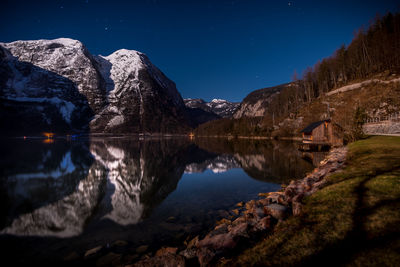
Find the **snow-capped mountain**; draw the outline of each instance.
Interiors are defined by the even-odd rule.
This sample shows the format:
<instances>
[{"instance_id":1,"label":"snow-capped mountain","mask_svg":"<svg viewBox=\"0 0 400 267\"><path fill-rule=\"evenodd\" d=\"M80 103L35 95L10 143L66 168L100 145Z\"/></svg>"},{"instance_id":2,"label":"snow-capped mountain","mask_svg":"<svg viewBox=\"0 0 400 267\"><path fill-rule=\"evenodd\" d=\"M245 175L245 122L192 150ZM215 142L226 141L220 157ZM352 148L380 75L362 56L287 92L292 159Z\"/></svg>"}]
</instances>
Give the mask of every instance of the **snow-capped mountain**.
<instances>
[{"instance_id":1,"label":"snow-capped mountain","mask_svg":"<svg viewBox=\"0 0 400 267\"><path fill-rule=\"evenodd\" d=\"M184 99L184 104L185 102L186 107L191 108L199 108L208 112L213 112L210 107L206 105L208 103L203 100L204 99L198 98L193 99L191 98L186 98L188 99Z\"/></svg>"},{"instance_id":2,"label":"snow-capped mountain","mask_svg":"<svg viewBox=\"0 0 400 267\"><path fill-rule=\"evenodd\" d=\"M46 130L65 132L73 130L85 130L95 132L130 133L174 133L185 132L188 128L189 120L184 103L174 83L170 80L142 53L132 50L121 49L108 56L92 56L80 41L64 38L51 40L19 41L8 43L0 43L0 94L3 104L0 108L2 130L7 128L9 132L24 132L29 129L35 132Z\"/></svg>"},{"instance_id":3,"label":"snow-capped mountain","mask_svg":"<svg viewBox=\"0 0 400 267\"><path fill-rule=\"evenodd\" d=\"M98 64L101 75L106 82L107 96L107 104L102 111L97 114L91 122L91 128L96 131L117 132L123 132L128 130L130 132L175 132L187 125L186 114L184 103L174 83L170 80L156 67L150 62L146 55L136 51L131 50L121 49L105 57L101 56L95 57Z\"/></svg>"},{"instance_id":4,"label":"snow-capped mountain","mask_svg":"<svg viewBox=\"0 0 400 267\"><path fill-rule=\"evenodd\" d=\"M236 102L230 102L226 100L220 99L214 99L210 102L206 102L202 99L195 99L187 98L189 99L184 99L184 100L186 107L191 108L199 108L204 110L205 111L214 113L221 117L226 118L232 117L232 116L240 105L240 103Z\"/></svg>"},{"instance_id":5,"label":"snow-capped mountain","mask_svg":"<svg viewBox=\"0 0 400 267\"><path fill-rule=\"evenodd\" d=\"M241 104L238 102L230 102L226 100L220 99L213 99L212 101L206 104L209 107L213 110L213 112L217 114L222 117L227 118L232 117L232 116L235 112L239 106Z\"/></svg>"},{"instance_id":6,"label":"snow-capped mountain","mask_svg":"<svg viewBox=\"0 0 400 267\"><path fill-rule=\"evenodd\" d=\"M0 96L1 100L0 111L0 122L3 132L14 132L25 133L47 131L51 130L56 131L67 131L73 128L84 128L88 120L93 114L93 107L90 106L85 95L81 94L73 81L64 75L61 75L65 68L59 67L59 73L55 72L50 66L46 66L48 69L41 68L46 64L44 62L54 62L54 67L66 65L61 60L57 61L50 57L48 53L35 53L31 51L35 50L39 51L42 47L28 42L25 47L20 41L8 44L0 44ZM82 91L95 94L95 92L90 91L94 88L82 87ZM44 42L43 46L47 44L50 50L52 50L50 43ZM88 65L82 63L86 70ZM75 49L71 54L78 53ZM16 57L21 56L21 61ZM26 50L25 54L22 52Z\"/></svg>"}]
</instances>

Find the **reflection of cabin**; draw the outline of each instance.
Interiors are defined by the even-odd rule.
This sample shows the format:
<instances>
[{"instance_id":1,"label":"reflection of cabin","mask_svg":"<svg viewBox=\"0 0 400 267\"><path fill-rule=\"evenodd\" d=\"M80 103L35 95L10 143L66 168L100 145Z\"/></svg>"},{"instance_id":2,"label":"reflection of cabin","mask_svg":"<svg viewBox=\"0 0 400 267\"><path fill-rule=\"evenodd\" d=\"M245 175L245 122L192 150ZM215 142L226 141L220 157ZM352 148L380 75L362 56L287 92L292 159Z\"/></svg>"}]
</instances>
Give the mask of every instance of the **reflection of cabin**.
<instances>
[{"instance_id":1,"label":"reflection of cabin","mask_svg":"<svg viewBox=\"0 0 400 267\"><path fill-rule=\"evenodd\" d=\"M338 124L334 123L329 119L321 121L314 122L309 125L301 131L303 139L299 149L307 151L313 150L314 151L318 150L319 151L328 149L332 146L339 146L343 145L343 130Z\"/></svg>"}]
</instances>

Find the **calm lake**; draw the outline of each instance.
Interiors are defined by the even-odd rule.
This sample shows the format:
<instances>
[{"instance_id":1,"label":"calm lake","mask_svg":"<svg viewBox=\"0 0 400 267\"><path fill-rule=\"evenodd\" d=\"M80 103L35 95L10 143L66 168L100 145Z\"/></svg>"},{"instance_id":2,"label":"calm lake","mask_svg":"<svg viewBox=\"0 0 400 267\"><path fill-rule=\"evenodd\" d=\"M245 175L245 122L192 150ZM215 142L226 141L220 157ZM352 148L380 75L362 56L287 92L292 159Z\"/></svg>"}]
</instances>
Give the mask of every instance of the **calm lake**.
<instances>
[{"instance_id":1,"label":"calm lake","mask_svg":"<svg viewBox=\"0 0 400 267\"><path fill-rule=\"evenodd\" d=\"M186 240L204 232L214 225L215 221L227 216L238 202L258 198L258 193L279 190L282 183L303 177L305 173L311 171L323 155L310 155L307 160L292 142L213 139L191 139L177 138L144 141L132 138L86 138L76 140L10 139L2 140L1 172L0 187L1 192L0 239L2 254L11 257L17 263L23 264L35 261L55 261L77 257L83 258L87 250L102 245L101 253L114 252L123 254L127 261L142 255L136 249L143 245L142 250L153 251L164 245L179 246ZM90 256L87 263L92 263Z\"/></svg>"}]
</instances>

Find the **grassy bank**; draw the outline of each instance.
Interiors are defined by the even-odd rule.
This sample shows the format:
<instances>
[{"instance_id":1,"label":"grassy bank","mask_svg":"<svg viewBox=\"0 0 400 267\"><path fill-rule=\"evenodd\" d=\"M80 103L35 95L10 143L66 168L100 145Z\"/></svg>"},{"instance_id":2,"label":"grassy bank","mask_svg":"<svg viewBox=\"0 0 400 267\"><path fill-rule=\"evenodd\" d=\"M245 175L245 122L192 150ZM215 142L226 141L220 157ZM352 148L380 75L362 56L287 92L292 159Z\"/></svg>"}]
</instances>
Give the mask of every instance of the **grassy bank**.
<instances>
[{"instance_id":1,"label":"grassy bank","mask_svg":"<svg viewBox=\"0 0 400 267\"><path fill-rule=\"evenodd\" d=\"M279 224L273 234L263 240L252 248L246 250L236 258L231 260L224 260L225 265L284 265L325 266L329 265L388 266L396 266L400 261L400 137L389 137L375 136L350 144L348 156L346 162L347 166L343 171L329 177L329 185L316 193L305 199L304 204L303 215L291 218Z\"/></svg>"}]
</instances>

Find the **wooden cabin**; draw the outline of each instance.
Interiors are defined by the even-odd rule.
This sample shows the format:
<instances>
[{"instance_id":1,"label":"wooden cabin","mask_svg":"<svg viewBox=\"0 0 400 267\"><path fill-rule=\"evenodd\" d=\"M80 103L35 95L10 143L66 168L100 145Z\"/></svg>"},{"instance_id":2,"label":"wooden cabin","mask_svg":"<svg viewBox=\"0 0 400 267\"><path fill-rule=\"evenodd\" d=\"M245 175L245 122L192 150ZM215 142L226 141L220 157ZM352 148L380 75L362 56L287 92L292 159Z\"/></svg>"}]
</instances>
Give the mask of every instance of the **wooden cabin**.
<instances>
[{"instance_id":1,"label":"wooden cabin","mask_svg":"<svg viewBox=\"0 0 400 267\"><path fill-rule=\"evenodd\" d=\"M302 130L302 143L300 146L300 150L307 151L316 151L327 150L331 147L342 146L343 144L343 130L338 124L334 123L329 119L325 120L314 122L310 124Z\"/></svg>"}]
</instances>

